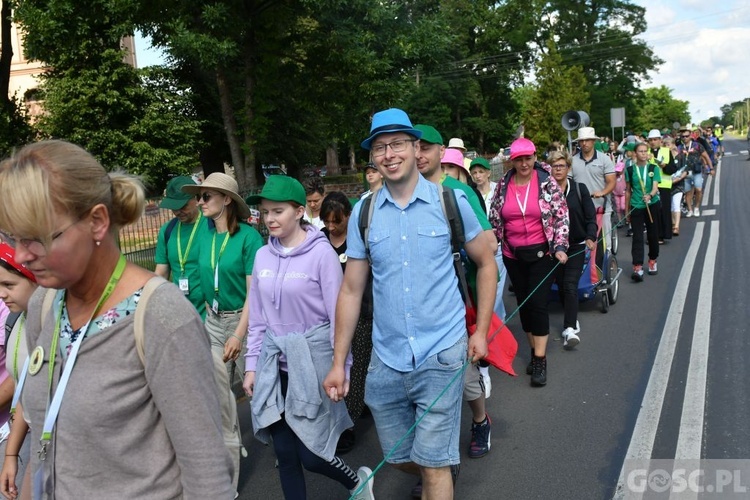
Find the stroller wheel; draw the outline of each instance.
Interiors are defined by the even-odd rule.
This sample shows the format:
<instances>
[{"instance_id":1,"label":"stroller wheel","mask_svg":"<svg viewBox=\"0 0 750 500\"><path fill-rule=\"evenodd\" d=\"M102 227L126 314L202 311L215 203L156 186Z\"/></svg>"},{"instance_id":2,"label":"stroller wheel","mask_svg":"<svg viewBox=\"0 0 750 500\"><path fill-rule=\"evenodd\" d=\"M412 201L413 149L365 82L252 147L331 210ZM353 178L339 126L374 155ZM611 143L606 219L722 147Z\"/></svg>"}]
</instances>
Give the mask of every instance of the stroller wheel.
<instances>
[{"instance_id":1,"label":"stroller wheel","mask_svg":"<svg viewBox=\"0 0 750 500\"><path fill-rule=\"evenodd\" d=\"M606 293L608 296L608 301L610 305L616 303L619 296L619 279L614 279L617 275L618 271L618 264L616 259L614 256L610 256L608 268L608 274L607 279L608 285Z\"/></svg>"},{"instance_id":2,"label":"stroller wheel","mask_svg":"<svg viewBox=\"0 0 750 500\"><path fill-rule=\"evenodd\" d=\"M610 303L609 302L609 298L608 293L605 292L600 294L600 309L602 313L606 313L608 312Z\"/></svg>"}]
</instances>

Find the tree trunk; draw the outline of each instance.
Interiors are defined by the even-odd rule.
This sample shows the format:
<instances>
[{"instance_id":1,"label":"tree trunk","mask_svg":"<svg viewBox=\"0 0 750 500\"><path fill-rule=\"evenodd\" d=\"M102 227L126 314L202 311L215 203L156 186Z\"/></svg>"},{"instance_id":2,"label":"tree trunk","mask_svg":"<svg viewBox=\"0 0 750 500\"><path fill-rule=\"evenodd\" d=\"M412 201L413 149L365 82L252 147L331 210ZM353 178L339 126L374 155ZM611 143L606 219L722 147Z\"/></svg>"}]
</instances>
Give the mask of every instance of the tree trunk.
<instances>
[{"instance_id":1,"label":"tree trunk","mask_svg":"<svg viewBox=\"0 0 750 500\"><path fill-rule=\"evenodd\" d=\"M338 158L337 143L338 142L334 141L326 148L326 160L327 176L333 176L340 175L340 167Z\"/></svg>"},{"instance_id":2,"label":"tree trunk","mask_svg":"<svg viewBox=\"0 0 750 500\"><path fill-rule=\"evenodd\" d=\"M353 145L350 145L349 150L349 173L356 173L356 153Z\"/></svg>"},{"instance_id":3,"label":"tree trunk","mask_svg":"<svg viewBox=\"0 0 750 500\"><path fill-rule=\"evenodd\" d=\"M256 156L255 139L252 126L254 117L253 101L253 97L255 85L254 70L252 56L252 51L249 47L245 47L245 76L244 131L244 139L243 143L245 154L244 175L243 182L240 186L241 190L247 190L258 186L258 182L256 164Z\"/></svg>"},{"instance_id":4,"label":"tree trunk","mask_svg":"<svg viewBox=\"0 0 750 500\"><path fill-rule=\"evenodd\" d=\"M6 0L2 2L2 7L0 11L1 50L0 55L0 95L2 104L4 109L9 110L10 106L9 85L11 64L12 64L13 53L11 32L12 26L12 14L10 2Z\"/></svg>"},{"instance_id":5,"label":"tree trunk","mask_svg":"<svg viewBox=\"0 0 750 500\"><path fill-rule=\"evenodd\" d=\"M230 91L223 68L217 67L216 72L217 89L219 94L222 118L227 139L230 150L232 163L235 170L235 175L241 191L243 190L244 174L244 159L237 129L236 121L233 110Z\"/></svg>"}]
</instances>

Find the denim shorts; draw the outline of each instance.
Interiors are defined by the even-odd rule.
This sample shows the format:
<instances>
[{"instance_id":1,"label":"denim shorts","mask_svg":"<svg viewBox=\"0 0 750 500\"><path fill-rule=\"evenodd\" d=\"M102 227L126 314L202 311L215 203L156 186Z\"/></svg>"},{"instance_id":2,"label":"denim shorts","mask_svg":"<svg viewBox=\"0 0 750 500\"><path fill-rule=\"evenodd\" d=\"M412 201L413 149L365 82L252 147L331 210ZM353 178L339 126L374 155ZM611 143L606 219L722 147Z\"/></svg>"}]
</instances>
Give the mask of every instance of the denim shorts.
<instances>
[{"instance_id":1,"label":"denim shorts","mask_svg":"<svg viewBox=\"0 0 750 500\"><path fill-rule=\"evenodd\" d=\"M704 180L702 173L693 173L689 175L684 179L685 186L684 187L686 192L694 188L698 189L702 189Z\"/></svg>"},{"instance_id":2,"label":"denim shorts","mask_svg":"<svg viewBox=\"0 0 750 500\"><path fill-rule=\"evenodd\" d=\"M462 370L467 359L467 336L463 335L453 346L427 359L422 365L410 372L402 372L394 370L381 361L374 350L368 369L365 390L365 401L374 418L381 446L387 461L394 464L413 462L422 467L435 468L458 464L460 460L459 446L460 422L464 376ZM424 415L422 419L413 431L409 429Z\"/></svg>"}]
</instances>

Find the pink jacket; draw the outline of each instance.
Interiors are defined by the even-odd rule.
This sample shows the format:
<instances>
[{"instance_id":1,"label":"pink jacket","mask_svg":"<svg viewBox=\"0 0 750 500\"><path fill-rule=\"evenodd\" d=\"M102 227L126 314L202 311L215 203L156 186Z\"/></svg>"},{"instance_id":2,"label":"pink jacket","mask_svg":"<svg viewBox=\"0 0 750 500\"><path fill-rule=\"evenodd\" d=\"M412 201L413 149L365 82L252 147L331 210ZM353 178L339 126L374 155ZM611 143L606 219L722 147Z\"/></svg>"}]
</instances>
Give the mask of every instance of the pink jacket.
<instances>
[{"instance_id":1,"label":"pink jacket","mask_svg":"<svg viewBox=\"0 0 750 500\"><path fill-rule=\"evenodd\" d=\"M542 215L542 220L545 236L550 246L550 253L561 251L566 252L569 246L569 214L565 197L557 183L551 175L550 167L546 164L537 162L534 167L539 180L539 205ZM489 218L499 242L503 242L503 223L501 212L505 199L508 183L512 175L515 175L516 170L511 168L497 184L489 209Z\"/></svg>"}]
</instances>

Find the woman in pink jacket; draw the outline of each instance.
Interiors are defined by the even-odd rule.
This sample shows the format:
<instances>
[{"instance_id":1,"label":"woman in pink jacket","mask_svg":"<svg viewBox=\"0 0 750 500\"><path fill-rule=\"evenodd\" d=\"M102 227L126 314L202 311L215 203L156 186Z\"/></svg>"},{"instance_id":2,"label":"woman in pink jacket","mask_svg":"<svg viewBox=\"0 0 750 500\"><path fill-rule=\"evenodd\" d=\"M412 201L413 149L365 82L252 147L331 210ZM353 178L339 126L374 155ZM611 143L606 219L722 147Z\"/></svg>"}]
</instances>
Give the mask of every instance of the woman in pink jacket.
<instances>
[{"instance_id":1,"label":"woman in pink jacket","mask_svg":"<svg viewBox=\"0 0 750 500\"><path fill-rule=\"evenodd\" d=\"M568 208L563 194L552 176L548 165L536 161L536 148L531 140L520 138L512 143L510 158L513 166L498 183L491 204L489 217L502 248L504 264L513 286L520 309L520 319L531 348L531 361L526 370L531 376L531 385L542 386L546 384L547 370L546 349L549 332L549 319L547 301L553 277L551 272L555 265L555 259L564 264L567 260L569 221Z\"/></svg>"}]
</instances>

